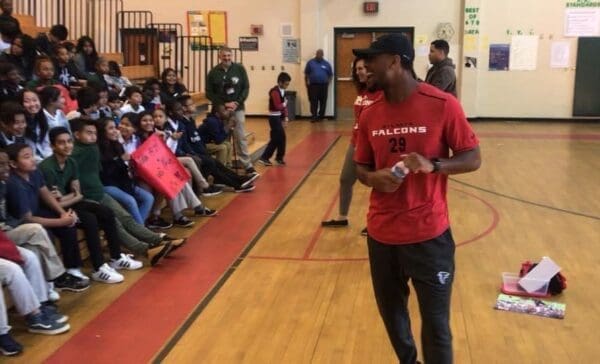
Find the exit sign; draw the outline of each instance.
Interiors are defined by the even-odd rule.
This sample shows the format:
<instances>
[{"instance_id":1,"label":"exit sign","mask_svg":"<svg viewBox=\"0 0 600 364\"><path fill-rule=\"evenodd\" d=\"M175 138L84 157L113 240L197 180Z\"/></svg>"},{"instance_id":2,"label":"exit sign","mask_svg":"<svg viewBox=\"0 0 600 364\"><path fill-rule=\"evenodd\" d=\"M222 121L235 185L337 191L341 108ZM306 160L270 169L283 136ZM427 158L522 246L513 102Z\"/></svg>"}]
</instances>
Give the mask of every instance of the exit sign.
<instances>
[{"instance_id":1,"label":"exit sign","mask_svg":"<svg viewBox=\"0 0 600 364\"><path fill-rule=\"evenodd\" d=\"M378 12L378 1L365 1L363 4L363 9L364 13L371 14L379 13Z\"/></svg>"}]
</instances>

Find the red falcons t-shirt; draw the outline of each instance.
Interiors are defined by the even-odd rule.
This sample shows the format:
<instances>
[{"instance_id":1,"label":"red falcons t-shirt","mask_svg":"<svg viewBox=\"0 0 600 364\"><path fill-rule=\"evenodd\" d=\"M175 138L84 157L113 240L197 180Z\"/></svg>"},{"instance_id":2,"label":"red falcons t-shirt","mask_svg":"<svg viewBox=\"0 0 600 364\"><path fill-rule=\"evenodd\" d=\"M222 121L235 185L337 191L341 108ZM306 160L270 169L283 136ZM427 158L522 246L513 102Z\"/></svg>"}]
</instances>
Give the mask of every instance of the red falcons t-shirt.
<instances>
[{"instance_id":1,"label":"red falcons t-shirt","mask_svg":"<svg viewBox=\"0 0 600 364\"><path fill-rule=\"evenodd\" d=\"M358 123L361 112L364 108L372 104L379 98L383 97L383 91L378 91L372 92L366 91L357 96L354 103L354 110L355 122L353 127L351 139L350 143L355 146L358 129Z\"/></svg>"},{"instance_id":2,"label":"red falcons t-shirt","mask_svg":"<svg viewBox=\"0 0 600 364\"><path fill-rule=\"evenodd\" d=\"M436 158L448 158L451 150L455 153L471 150L478 146L478 140L466 119L459 103L453 96L425 83L419 83L417 89L401 103L391 104L383 97L363 109L360 116L354 159L356 163L374 166L375 170L389 168L402 159L402 155L414 152L418 153L429 159ZM390 244L405 244L421 242L437 237L449 227L448 209L446 199L447 175L434 173L409 173L398 190L393 193L386 193L373 190L371 194L367 227L370 235L377 241Z\"/></svg>"}]
</instances>

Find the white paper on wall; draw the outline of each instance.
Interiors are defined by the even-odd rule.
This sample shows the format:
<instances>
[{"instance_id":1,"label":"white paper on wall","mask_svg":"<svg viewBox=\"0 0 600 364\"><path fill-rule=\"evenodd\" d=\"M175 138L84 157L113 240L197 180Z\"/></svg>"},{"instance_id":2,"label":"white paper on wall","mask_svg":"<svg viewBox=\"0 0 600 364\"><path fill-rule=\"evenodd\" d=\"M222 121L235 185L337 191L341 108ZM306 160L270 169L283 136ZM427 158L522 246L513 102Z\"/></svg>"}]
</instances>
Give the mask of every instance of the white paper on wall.
<instances>
[{"instance_id":1,"label":"white paper on wall","mask_svg":"<svg viewBox=\"0 0 600 364\"><path fill-rule=\"evenodd\" d=\"M512 70L535 70L537 67L537 60L539 41L539 36L535 35L517 35L512 37L510 48L509 69Z\"/></svg>"},{"instance_id":2,"label":"white paper on wall","mask_svg":"<svg viewBox=\"0 0 600 364\"><path fill-rule=\"evenodd\" d=\"M551 45L551 55L550 64L551 68L569 68L570 50L570 43L567 41L554 41Z\"/></svg>"},{"instance_id":3,"label":"white paper on wall","mask_svg":"<svg viewBox=\"0 0 600 364\"><path fill-rule=\"evenodd\" d=\"M600 35L600 8L567 8L565 11L565 36L569 37L588 36L596 36Z\"/></svg>"}]
</instances>

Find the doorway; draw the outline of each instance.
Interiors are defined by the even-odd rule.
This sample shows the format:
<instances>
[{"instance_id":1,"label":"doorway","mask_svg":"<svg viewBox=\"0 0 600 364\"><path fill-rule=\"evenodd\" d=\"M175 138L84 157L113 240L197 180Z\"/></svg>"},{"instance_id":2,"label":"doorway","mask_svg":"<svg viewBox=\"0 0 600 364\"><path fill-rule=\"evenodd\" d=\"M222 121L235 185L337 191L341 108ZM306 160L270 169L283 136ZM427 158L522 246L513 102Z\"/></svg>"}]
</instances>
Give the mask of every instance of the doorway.
<instances>
[{"instance_id":1,"label":"doorway","mask_svg":"<svg viewBox=\"0 0 600 364\"><path fill-rule=\"evenodd\" d=\"M394 28L334 28L335 70L335 76L334 96L335 102L334 117L339 120L353 120L353 105L356 98L356 91L352 79L352 63L354 59L352 49L357 48L367 48L373 40L384 34L395 33L405 34L413 42L414 27L396 27Z\"/></svg>"},{"instance_id":2,"label":"doorway","mask_svg":"<svg viewBox=\"0 0 600 364\"><path fill-rule=\"evenodd\" d=\"M151 65L158 66L159 53L158 40L158 30L155 28L127 28L125 29L121 29L122 45L124 57L124 64L129 66L134 65Z\"/></svg>"}]
</instances>

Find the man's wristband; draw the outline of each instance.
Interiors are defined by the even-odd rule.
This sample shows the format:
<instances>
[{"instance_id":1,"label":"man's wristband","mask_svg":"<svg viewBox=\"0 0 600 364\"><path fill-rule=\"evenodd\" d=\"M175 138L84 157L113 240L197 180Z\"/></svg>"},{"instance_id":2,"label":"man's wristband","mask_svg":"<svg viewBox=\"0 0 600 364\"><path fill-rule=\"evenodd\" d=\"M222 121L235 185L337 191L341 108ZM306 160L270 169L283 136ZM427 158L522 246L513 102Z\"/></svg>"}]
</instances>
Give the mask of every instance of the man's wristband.
<instances>
[{"instance_id":1,"label":"man's wristband","mask_svg":"<svg viewBox=\"0 0 600 364\"><path fill-rule=\"evenodd\" d=\"M433 166L433 169L431 173L437 173L440 171L441 167L441 160L438 158L434 158L430 160Z\"/></svg>"}]
</instances>

